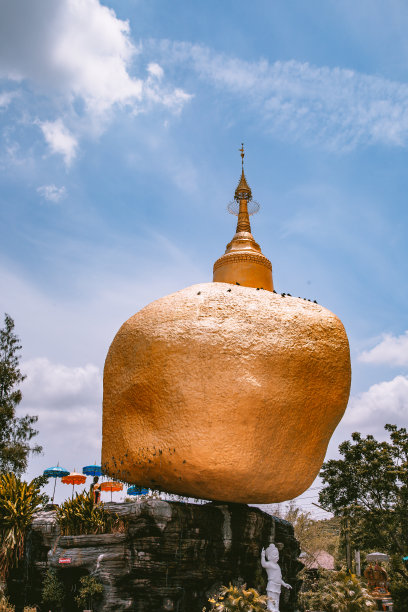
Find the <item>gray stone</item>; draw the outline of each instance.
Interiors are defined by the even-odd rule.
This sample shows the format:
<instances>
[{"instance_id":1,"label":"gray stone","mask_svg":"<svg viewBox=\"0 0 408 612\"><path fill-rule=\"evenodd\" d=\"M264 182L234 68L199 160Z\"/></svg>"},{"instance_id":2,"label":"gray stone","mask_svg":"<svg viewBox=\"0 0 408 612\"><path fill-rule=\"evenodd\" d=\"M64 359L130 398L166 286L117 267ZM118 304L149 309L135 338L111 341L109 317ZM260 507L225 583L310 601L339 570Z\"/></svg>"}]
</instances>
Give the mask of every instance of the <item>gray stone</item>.
<instances>
[{"instance_id":1,"label":"gray stone","mask_svg":"<svg viewBox=\"0 0 408 612\"><path fill-rule=\"evenodd\" d=\"M259 509L240 504L210 503L202 505L151 499L119 504L109 503L104 506L126 520L126 529L124 533L93 535L61 536L54 512L41 512L35 516L32 526L30 560L31 591L27 599L39 604L41 591L40 582L48 567L56 568L67 587L73 590L82 575L94 574L105 586L103 599L94 609L100 612L130 610L140 612L158 612L162 610L172 610L180 612L201 612L209 597L222 584L244 582L264 593L266 586L266 574L260 563L261 549L273 541L280 547L280 563L284 580L294 586L291 592L282 590L280 612L294 612L299 582L297 574L302 565L298 562L299 548L293 533L293 527L287 522L267 514ZM70 559L70 563L62 565L58 562L62 558ZM66 607L71 612L76 608Z\"/></svg>"}]
</instances>

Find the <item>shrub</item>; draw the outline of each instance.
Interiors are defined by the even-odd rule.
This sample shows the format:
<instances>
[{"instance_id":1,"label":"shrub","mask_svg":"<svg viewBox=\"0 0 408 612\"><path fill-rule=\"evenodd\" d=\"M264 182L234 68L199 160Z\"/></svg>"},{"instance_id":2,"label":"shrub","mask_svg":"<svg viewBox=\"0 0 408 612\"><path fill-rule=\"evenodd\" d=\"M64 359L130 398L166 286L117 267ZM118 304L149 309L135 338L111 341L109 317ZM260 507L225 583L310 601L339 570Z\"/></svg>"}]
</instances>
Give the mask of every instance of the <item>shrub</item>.
<instances>
[{"instance_id":1,"label":"shrub","mask_svg":"<svg viewBox=\"0 0 408 612\"><path fill-rule=\"evenodd\" d=\"M85 576L80 579L81 586L78 593L75 599L79 607L86 607L90 610L92 607L93 600L102 598L103 592L103 587L102 583L92 576Z\"/></svg>"},{"instance_id":2,"label":"shrub","mask_svg":"<svg viewBox=\"0 0 408 612\"><path fill-rule=\"evenodd\" d=\"M6 597L0 593L0 612L15 612L15 607L9 603Z\"/></svg>"},{"instance_id":3,"label":"shrub","mask_svg":"<svg viewBox=\"0 0 408 612\"><path fill-rule=\"evenodd\" d=\"M0 474L0 576L4 579L12 568L17 566L24 553L25 534L32 521L33 514L42 507L47 498L39 492L45 479L35 479L30 483L25 482L12 473Z\"/></svg>"},{"instance_id":4,"label":"shrub","mask_svg":"<svg viewBox=\"0 0 408 612\"><path fill-rule=\"evenodd\" d=\"M230 584L229 587L222 586L218 593L208 600L211 605L211 610L218 612L236 611L251 612L261 612L267 610L267 596L261 596L255 589L251 588L247 589L246 585L240 586L234 586Z\"/></svg>"},{"instance_id":5,"label":"shrub","mask_svg":"<svg viewBox=\"0 0 408 612\"><path fill-rule=\"evenodd\" d=\"M320 577L312 583L309 590L300 593L300 602L304 610L323 610L326 612L366 612L376 609L376 604L360 579L355 576L342 571L337 572L320 570Z\"/></svg>"},{"instance_id":6,"label":"shrub","mask_svg":"<svg viewBox=\"0 0 408 612\"><path fill-rule=\"evenodd\" d=\"M124 530L124 523L118 516L105 510L103 504L95 504L93 498L92 492L85 492L77 494L75 498L66 501L57 509L57 519L60 526L62 535L70 535L93 534L108 533Z\"/></svg>"},{"instance_id":7,"label":"shrub","mask_svg":"<svg viewBox=\"0 0 408 612\"><path fill-rule=\"evenodd\" d=\"M64 600L65 595L63 583L58 578L56 570L52 569L48 569L43 585L42 596L42 602L58 610L62 608Z\"/></svg>"}]
</instances>

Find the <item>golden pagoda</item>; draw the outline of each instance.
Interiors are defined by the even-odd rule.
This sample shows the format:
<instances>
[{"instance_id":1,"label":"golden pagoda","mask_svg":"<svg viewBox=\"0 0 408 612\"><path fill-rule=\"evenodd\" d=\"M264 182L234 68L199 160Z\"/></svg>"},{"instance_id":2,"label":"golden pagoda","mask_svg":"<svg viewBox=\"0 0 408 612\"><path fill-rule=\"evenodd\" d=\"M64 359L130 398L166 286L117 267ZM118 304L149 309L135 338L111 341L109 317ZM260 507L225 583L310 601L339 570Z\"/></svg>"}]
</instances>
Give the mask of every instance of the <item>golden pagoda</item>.
<instances>
[{"instance_id":1,"label":"golden pagoda","mask_svg":"<svg viewBox=\"0 0 408 612\"><path fill-rule=\"evenodd\" d=\"M244 148L243 143L241 148L242 170L239 183L235 191L234 200L229 204L228 209L232 214L236 214L238 218L235 236L227 245L225 253L214 263L213 272L213 281L230 283L273 291L272 268L271 262L262 254L260 246L255 240L252 234L249 216L259 210L259 204L253 200L251 190L247 182L244 171Z\"/></svg>"},{"instance_id":2,"label":"golden pagoda","mask_svg":"<svg viewBox=\"0 0 408 612\"><path fill-rule=\"evenodd\" d=\"M275 503L295 498L309 487L320 470L330 438L345 410L349 396L351 376L348 339L341 321L323 306L307 300L273 292L271 265L252 236L249 218L260 207L253 199L243 168L244 151L242 146L242 174L229 210L238 216L236 232L225 253L214 265L214 282L196 284L154 301L129 318L117 332L106 357L104 373L102 464L104 473L136 485L202 499L239 503Z\"/></svg>"}]
</instances>

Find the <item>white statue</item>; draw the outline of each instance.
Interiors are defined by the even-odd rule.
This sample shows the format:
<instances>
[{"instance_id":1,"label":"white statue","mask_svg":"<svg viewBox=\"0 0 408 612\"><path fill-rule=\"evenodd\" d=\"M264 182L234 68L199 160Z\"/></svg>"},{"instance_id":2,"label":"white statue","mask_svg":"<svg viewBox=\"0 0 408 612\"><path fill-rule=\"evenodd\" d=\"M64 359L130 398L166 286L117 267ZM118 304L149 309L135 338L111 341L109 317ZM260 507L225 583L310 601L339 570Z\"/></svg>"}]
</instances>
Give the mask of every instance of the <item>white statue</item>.
<instances>
[{"instance_id":1,"label":"white statue","mask_svg":"<svg viewBox=\"0 0 408 612\"><path fill-rule=\"evenodd\" d=\"M267 609L272 612L279 612L279 603L281 588L282 585L290 590L292 586L286 583L282 579L282 575L280 567L278 564L279 556L279 552L276 546L272 542L266 550L263 547L261 555L261 564L266 570L268 576L267 591L267 595L269 599Z\"/></svg>"}]
</instances>

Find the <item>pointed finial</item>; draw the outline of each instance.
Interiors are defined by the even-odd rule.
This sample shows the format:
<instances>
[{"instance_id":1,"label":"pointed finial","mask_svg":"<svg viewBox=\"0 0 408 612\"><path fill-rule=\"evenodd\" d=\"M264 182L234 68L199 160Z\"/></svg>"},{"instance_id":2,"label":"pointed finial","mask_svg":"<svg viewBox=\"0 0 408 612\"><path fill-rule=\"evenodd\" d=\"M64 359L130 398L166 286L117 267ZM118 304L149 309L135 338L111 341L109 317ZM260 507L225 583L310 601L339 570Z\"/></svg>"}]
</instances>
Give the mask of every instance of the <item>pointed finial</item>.
<instances>
[{"instance_id":1,"label":"pointed finial","mask_svg":"<svg viewBox=\"0 0 408 612\"><path fill-rule=\"evenodd\" d=\"M239 150L241 154L242 166L242 171L240 181L235 191L235 199L238 203L242 198L248 201L252 200L252 195L251 190L247 183L244 172L244 165L243 167L245 153L244 150L244 143L240 143L243 144Z\"/></svg>"},{"instance_id":2,"label":"pointed finial","mask_svg":"<svg viewBox=\"0 0 408 612\"><path fill-rule=\"evenodd\" d=\"M239 150L241 154L242 162L242 170L243 168L243 163L245 154L244 149L244 143L241 143L242 146L241 147Z\"/></svg>"}]
</instances>

